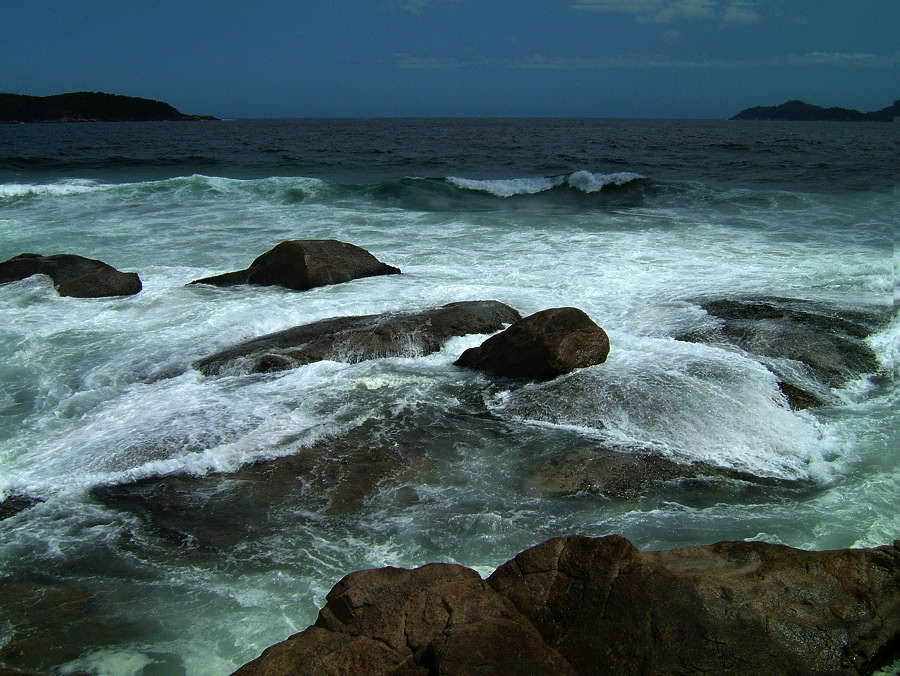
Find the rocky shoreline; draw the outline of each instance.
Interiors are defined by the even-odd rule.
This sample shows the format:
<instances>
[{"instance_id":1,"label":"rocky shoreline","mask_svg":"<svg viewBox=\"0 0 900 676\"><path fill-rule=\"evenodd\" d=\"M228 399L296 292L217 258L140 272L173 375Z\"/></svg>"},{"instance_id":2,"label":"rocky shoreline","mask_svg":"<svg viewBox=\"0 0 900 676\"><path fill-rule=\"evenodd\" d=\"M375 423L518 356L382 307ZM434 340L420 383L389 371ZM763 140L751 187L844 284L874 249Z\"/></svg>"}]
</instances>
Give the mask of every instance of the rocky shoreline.
<instances>
[{"instance_id":1,"label":"rocky shoreline","mask_svg":"<svg viewBox=\"0 0 900 676\"><path fill-rule=\"evenodd\" d=\"M381 569L351 573L334 587L314 626L277 645L237 672L236 676L355 673L406 676L438 674L656 674L707 673L752 674L868 674L900 650L900 554L898 542L874 549L808 552L757 542L732 542L660 552L640 552L622 537L550 539L516 556L484 581L473 569L435 563L413 570ZM235 471L197 476L173 474L94 488L89 497L99 505L137 521L177 556L189 559L250 547L280 533L290 504L331 519L362 509L379 490L400 504L414 504L420 498L411 487L434 454L471 434L508 434L511 420L565 422L566 412L580 409L611 348L606 332L578 308L550 308L523 318L517 310L495 300L461 302L419 311L329 319L256 338L205 357L191 366L205 377L250 377L330 359L350 363L393 356L417 357L436 352L453 336L495 334L463 353L451 368L472 370L473 376L453 393L456 405L425 418L390 411L331 437L297 442L289 454L248 464ZM795 298L756 297L691 299L706 314L706 323L673 339L716 346L758 361L779 380L783 410L828 405L834 389L879 369L878 359L864 339L887 321L887 313L849 311ZM801 487L701 462L687 464L645 448L623 449L584 439L514 467L522 486L543 496L583 495L633 501L650 492L729 482L794 491ZM331 240L290 240L257 258L247 269L192 281L192 285L276 284L296 291L370 276L401 273L357 246ZM42 273L51 277L61 296L98 297L140 292L138 276L80 256L23 254L0 264L0 284ZM0 503L0 519L26 518L39 499L17 494ZM14 632L0 662L27 648L28 636ZM501 389L511 394L502 408L488 408L486 392Z\"/></svg>"}]
</instances>

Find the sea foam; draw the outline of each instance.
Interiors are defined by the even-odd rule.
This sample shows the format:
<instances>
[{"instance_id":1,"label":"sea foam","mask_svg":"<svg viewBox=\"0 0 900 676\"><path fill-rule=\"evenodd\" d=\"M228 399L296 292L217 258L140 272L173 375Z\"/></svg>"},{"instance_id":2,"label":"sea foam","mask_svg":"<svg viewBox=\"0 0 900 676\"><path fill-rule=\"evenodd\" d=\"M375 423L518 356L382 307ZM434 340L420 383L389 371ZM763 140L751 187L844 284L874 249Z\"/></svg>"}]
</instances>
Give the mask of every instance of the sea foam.
<instances>
[{"instance_id":1,"label":"sea foam","mask_svg":"<svg viewBox=\"0 0 900 676\"><path fill-rule=\"evenodd\" d=\"M459 188L487 192L499 197L510 197L520 195L533 195L565 185L585 193L601 192L606 187L611 185L620 186L644 178L641 174L630 172L620 172L608 174L600 174L582 170L565 176L479 180L459 177L448 177L446 181Z\"/></svg>"}]
</instances>

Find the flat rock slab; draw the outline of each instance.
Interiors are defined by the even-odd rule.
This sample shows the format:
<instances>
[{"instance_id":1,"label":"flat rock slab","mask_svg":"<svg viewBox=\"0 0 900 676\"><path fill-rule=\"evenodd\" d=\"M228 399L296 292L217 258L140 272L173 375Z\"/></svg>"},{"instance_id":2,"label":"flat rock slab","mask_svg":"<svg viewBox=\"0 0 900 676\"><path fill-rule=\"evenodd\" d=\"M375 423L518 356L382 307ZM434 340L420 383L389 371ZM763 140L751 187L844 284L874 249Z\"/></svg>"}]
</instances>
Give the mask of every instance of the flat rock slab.
<instances>
[{"instance_id":1,"label":"flat rock slab","mask_svg":"<svg viewBox=\"0 0 900 676\"><path fill-rule=\"evenodd\" d=\"M206 375L230 373L259 373L279 371L326 359L351 363L380 358L402 356L423 356L440 350L443 343L451 337L472 334L494 333L521 317L515 309L496 301L471 301L451 304L419 312L333 318L262 336L227 349L195 362L194 367Z\"/></svg>"},{"instance_id":2,"label":"flat rock slab","mask_svg":"<svg viewBox=\"0 0 900 676\"><path fill-rule=\"evenodd\" d=\"M414 472L415 460L378 435L381 422L372 420L344 437L329 439L298 449L291 455L250 463L233 472L204 475L175 474L147 478L127 483L94 487L91 492L93 498L108 507L136 515L150 531L185 555L203 555L242 547L247 550L259 547L261 542L284 531L287 522L296 523L296 509L331 517L353 511L372 495L381 482L400 482L405 474Z\"/></svg>"},{"instance_id":3,"label":"flat rock slab","mask_svg":"<svg viewBox=\"0 0 900 676\"><path fill-rule=\"evenodd\" d=\"M366 250L355 245L335 240L289 240L280 243L254 260L247 269L195 280L190 284L206 284L223 287L246 284L264 286L280 286L295 290L306 290L316 287L347 282L357 278L401 273L398 268L383 263Z\"/></svg>"},{"instance_id":4,"label":"flat rock slab","mask_svg":"<svg viewBox=\"0 0 900 676\"><path fill-rule=\"evenodd\" d=\"M828 388L838 388L863 375L876 372L879 367L877 356L864 339L887 322L890 313L849 311L814 302L787 298L763 297L757 298L703 300L698 303L715 322L708 327L678 336L679 340L733 346L754 355L769 358L766 364L781 380L782 390L794 409L800 409L824 404ZM788 360L802 364L808 378L805 382L797 378L796 372L780 367L774 360Z\"/></svg>"},{"instance_id":5,"label":"flat rock slab","mask_svg":"<svg viewBox=\"0 0 900 676\"><path fill-rule=\"evenodd\" d=\"M743 476L733 471L702 462L680 463L661 456L650 450L639 451L631 453L617 452L598 445L594 445L563 452L537 462L532 467L531 484L542 493L550 495L564 495L580 493L593 493L614 499L636 499L649 490L659 485L686 479L714 479L725 478L757 481L757 477Z\"/></svg>"},{"instance_id":6,"label":"flat rock slab","mask_svg":"<svg viewBox=\"0 0 900 676\"><path fill-rule=\"evenodd\" d=\"M29 253L24 253L0 263L0 283L6 283L23 279L39 274L44 274L51 278L60 296L88 298L134 295L141 291L142 284L137 273L131 272L121 272L101 261L70 254L61 254L46 256Z\"/></svg>"},{"instance_id":7,"label":"flat rock slab","mask_svg":"<svg viewBox=\"0 0 900 676\"><path fill-rule=\"evenodd\" d=\"M577 369L603 363L609 352L609 339L604 330L598 326L582 311L576 308L565 307L544 310L519 320L501 333L491 337L480 346L466 350L455 363L459 366L485 371L504 377L549 380Z\"/></svg>"},{"instance_id":8,"label":"flat rock slab","mask_svg":"<svg viewBox=\"0 0 900 676\"><path fill-rule=\"evenodd\" d=\"M580 676L654 676L709 673L739 676L836 674L860 676L888 662L900 645L900 543L871 549L812 552L759 542L727 542L660 552L641 552L621 536L597 538L578 536L552 539L523 552L482 581L474 571L453 564L430 564L414 570L384 568L350 573L333 588L312 627L266 650L261 656L235 672L235 676L292 676L352 673L382 675L478 674L482 676L529 674L576 674Z\"/></svg>"}]
</instances>

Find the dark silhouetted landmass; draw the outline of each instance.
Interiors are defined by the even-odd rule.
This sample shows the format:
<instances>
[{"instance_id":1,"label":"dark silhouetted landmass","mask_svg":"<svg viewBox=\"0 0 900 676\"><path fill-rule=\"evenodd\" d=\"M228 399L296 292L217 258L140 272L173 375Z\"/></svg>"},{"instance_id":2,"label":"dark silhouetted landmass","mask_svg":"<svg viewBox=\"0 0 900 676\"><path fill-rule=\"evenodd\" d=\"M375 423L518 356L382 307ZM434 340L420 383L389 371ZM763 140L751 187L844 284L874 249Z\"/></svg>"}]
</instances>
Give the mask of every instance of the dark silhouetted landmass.
<instances>
[{"instance_id":1,"label":"dark silhouetted landmass","mask_svg":"<svg viewBox=\"0 0 900 676\"><path fill-rule=\"evenodd\" d=\"M770 120L793 121L867 121L892 122L895 118L900 117L900 100L895 101L892 105L878 111L864 113L857 110L837 107L825 108L806 103L798 100L792 100L777 106L768 107L764 106L751 107L742 111L730 119L735 120Z\"/></svg>"},{"instance_id":2,"label":"dark silhouetted landmass","mask_svg":"<svg viewBox=\"0 0 900 676\"><path fill-rule=\"evenodd\" d=\"M95 92L76 92L42 97L7 93L0 93L0 123L53 122L120 121L173 121L212 120L217 118L206 115L186 115L167 103L148 99Z\"/></svg>"}]
</instances>

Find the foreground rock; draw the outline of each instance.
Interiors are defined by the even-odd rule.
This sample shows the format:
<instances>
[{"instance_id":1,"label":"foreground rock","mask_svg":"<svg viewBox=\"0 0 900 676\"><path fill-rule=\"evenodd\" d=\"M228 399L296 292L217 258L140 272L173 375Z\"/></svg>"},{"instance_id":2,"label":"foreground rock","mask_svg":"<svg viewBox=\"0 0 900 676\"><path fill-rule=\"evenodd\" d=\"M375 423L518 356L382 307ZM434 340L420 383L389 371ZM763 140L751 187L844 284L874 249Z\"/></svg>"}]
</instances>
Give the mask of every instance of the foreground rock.
<instances>
[{"instance_id":1,"label":"foreground rock","mask_svg":"<svg viewBox=\"0 0 900 676\"><path fill-rule=\"evenodd\" d=\"M879 367L877 356L864 339L886 322L886 314L845 311L808 301L780 298L757 298L708 300L700 302L701 307L716 321L708 327L678 336L679 340L729 345L764 358L766 366L780 377L782 390L794 409L800 409L821 405L829 398L829 389L842 387L865 374L877 371Z\"/></svg>"},{"instance_id":2,"label":"foreground rock","mask_svg":"<svg viewBox=\"0 0 900 676\"><path fill-rule=\"evenodd\" d=\"M295 290L306 290L316 287L346 282L359 278L400 273L399 269L381 262L366 250L351 244L333 240L288 240L280 243L254 260L247 269L195 280L190 284L208 284L223 287L246 284L265 286L280 286Z\"/></svg>"},{"instance_id":3,"label":"foreground rock","mask_svg":"<svg viewBox=\"0 0 900 676\"><path fill-rule=\"evenodd\" d=\"M354 363L371 359L395 356L423 356L440 350L442 344L451 337L472 334L492 333L521 318L517 310L496 301L471 301L446 305L439 308L412 313L394 313L329 319L262 336L222 351L196 362L194 366L204 374L211 375L227 372L247 372L258 373L284 370L325 359Z\"/></svg>"},{"instance_id":4,"label":"foreground rock","mask_svg":"<svg viewBox=\"0 0 900 676\"><path fill-rule=\"evenodd\" d=\"M501 333L488 339L480 346L465 351L455 363L459 366L486 371L503 377L548 380L580 368L603 363L609 352L609 339L605 332L582 311L576 308L564 307L540 311L517 322Z\"/></svg>"},{"instance_id":5,"label":"foreground rock","mask_svg":"<svg viewBox=\"0 0 900 676\"><path fill-rule=\"evenodd\" d=\"M483 582L474 571L451 564L431 564L415 570L381 569L348 574L331 590L314 626L266 650L260 657L235 672L235 676L264 676L353 673L367 676L392 675L469 674L505 676L519 674L558 674L640 676L711 673L738 676L782 674L868 674L894 656L900 644L900 543L873 549L810 552L758 542L724 542L713 545L642 553L622 537L589 538L575 536L553 539L517 555Z\"/></svg>"},{"instance_id":6,"label":"foreground rock","mask_svg":"<svg viewBox=\"0 0 900 676\"><path fill-rule=\"evenodd\" d=\"M61 296L88 298L133 295L141 291L142 285L137 273L124 273L101 261L70 254L61 254L46 256L29 253L24 253L0 263L0 284L16 281L40 274L48 275Z\"/></svg>"},{"instance_id":7,"label":"foreground rock","mask_svg":"<svg viewBox=\"0 0 900 676\"><path fill-rule=\"evenodd\" d=\"M427 676L431 674L501 674L505 676L546 675L575 676L575 672L558 652L548 646L533 625L526 621L509 600L495 593L473 570L452 564L431 564L415 570L387 569L362 571L347 576L332 589L314 627L266 651L262 657L236 672L242 676L261 674L331 674Z\"/></svg>"}]
</instances>

